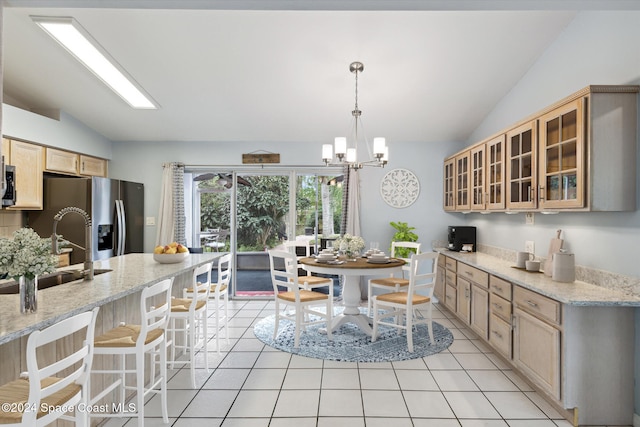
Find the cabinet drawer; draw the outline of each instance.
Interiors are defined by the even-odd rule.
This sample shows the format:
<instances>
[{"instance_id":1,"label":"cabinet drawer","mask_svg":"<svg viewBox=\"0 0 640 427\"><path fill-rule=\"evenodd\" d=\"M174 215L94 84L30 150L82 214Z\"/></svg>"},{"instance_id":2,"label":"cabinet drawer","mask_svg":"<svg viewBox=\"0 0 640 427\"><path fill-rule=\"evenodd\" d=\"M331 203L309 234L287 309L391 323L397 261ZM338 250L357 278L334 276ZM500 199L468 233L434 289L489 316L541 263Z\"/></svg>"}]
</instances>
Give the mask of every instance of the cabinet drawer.
<instances>
[{"instance_id":1,"label":"cabinet drawer","mask_svg":"<svg viewBox=\"0 0 640 427\"><path fill-rule=\"evenodd\" d=\"M489 283L491 292L498 295L507 300L511 301L512 297L512 292L511 283L499 278L494 276L489 276Z\"/></svg>"},{"instance_id":2,"label":"cabinet drawer","mask_svg":"<svg viewBox=\"0 0 640 427\"><path fill-rule=\"evenodd\" d=\"M511 302L495 294L491 293L489 297L489 302L490 312L500 317L509 323L511 323L512 306Z\"/></svg>"},{"instance_id":3,"label":"cabinet drawer","mask_svg":"<svg viewBox=\"0 0 640 427\"><path fill-rule=\"evenodd\" d=\"M451 271L456 272L456 270L457 262L453 259L449 257L446 257L445 260L445 265L447 269Z\"/></svg>"},{"instance_id":4,"label":"cabinet drawer","mask_svg":"<svg viewBox=\"0 0 640 427\"><path fill-rule=\"evenodd\" d=\"M438 267L445 268L446 268L446 259L447 257L441 254L438 257Z\"/></svg>"},{"instance_id":5,"label":"cabinet drawer","mask_svg":"<svg viewBox=\"0 0 640 427\"><path fill-rule=\"evenodd\" d=\"M508 359L512 359L512 329L510 323L508 323L494 314L491 314L489 320L489 341L495 349Z\"/></svg>"},{"instance_id":6,"label":"cabinet drawer","mask_svg":"<svg viewBox=\"0 0 640 427\"><path fill-rule=\"evenodd\" d=\"M560 315L561 303L526 289L516 286L514 289L514 302L522 309L542 319L553 323L557 325L561 325L561 319Z\"/></svg>"},{"instance_id":7,"label":"cabinet drawer","mask_svg":"<svg viewBox=\"0 0 640 427\"><path fill-rule=\"evenodd\" d=\"M470 266L463 263L459 263L458 268L458 275L479 285L487 289L488 287L488 273L487 273L476 268Z\"/></svg>"},{"instance_id":8,"label":"cabinet drawer","mask_svg":"<svg viewBox=\"0 0 640 427\"><path fill-rule=\"evenodd\" d=\"M446 278L446 283L452 286L456 286L456 281L457 277L455 273L456 272L454 272L447 270L445 274Z\"/></svg>"},{"instance_id":9,"label":"cabinet drawer","mask_svg":"<svg viewBox=\"0 0 640 427\"><path fill-rule=\"evenodd\" d=\"M456 312L457 299L456 288L449 285L446 285L445 290L445 306L454 313Z\"/></svg>"}]
</instances>

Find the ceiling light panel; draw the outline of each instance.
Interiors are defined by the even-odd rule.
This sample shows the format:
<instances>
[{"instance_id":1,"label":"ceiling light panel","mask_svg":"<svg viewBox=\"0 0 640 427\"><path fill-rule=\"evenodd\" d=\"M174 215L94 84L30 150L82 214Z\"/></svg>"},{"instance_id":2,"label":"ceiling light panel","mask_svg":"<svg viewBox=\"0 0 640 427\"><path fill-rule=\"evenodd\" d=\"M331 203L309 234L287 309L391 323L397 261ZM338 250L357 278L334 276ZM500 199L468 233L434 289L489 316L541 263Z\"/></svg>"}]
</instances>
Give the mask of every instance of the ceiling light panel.
<instances>
[{"instance_id":1,"label":"ceiling light panel","mask_svg":"<svg viewBox=\"0 0 640 427\"><path fill-rule=\"evenodd\" d=\"M78 60L122 98L132 107L138 109L158 109L157 104L145 93L110 56L72 17L53 17L31 16L32 20L49 35L59 43Z\"/></svg>"}]
</instances>

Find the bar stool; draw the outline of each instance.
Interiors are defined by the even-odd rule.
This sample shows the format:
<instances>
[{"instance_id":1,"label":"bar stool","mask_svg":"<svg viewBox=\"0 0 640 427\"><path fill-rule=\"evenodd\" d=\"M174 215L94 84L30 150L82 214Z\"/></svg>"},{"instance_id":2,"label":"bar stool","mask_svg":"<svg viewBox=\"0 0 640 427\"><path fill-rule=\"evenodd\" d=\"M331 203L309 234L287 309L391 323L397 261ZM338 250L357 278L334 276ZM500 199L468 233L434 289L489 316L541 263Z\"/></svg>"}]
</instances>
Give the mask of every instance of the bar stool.
<instances>
[{"instance_id":1,"label":"bar stool","mask_svg":"<svg viewBox=\"0 0 640 427\"><path fill-rule=\"evenodd\" d=\"M43 330L32 332L28 339L26 353L28 371L21 374L21 378L8 383L0 387L0 424L12 426L45 426L58 419L74 420L76 426L88 426L87 410L77 410L88 403L88 374L90 370L93 356L93 339L98 307L91 310L63 320ZM37 352L50 354L52 348L66 350L63 358L49 363L38 361ZM72 336L84 329L86 330L82 344L78 346L78 341ZM75 409L75 417L66 416L60 407Z\"/></svg>"},{"instance_id":2,"label":"bar stool","mask_svg":"<svg viewBox=\"0 0 640 427\"><path fill-rule=\"evenodd\" d=\"M219 344L220 324L221 320L225 321L224 327L225 329L226 344L229 345L229 341L228 322L229 318L228 311L228 295L232 265L232 254L228 253L218 258L217 274L217 278L216 282L211 284L209 298L214 299L215 303L215 326L216 346L218 354L220 354L220 342ZM189 298L193 292L193 288L186 288L183 292L184 298ZM224 316L220 317L220 303L222 300L224 307Z\"/></svg>"},{"instance_id":3,"label":"bar stool","mask_svg":"<svg viewBox=\"0 0 640 427\"><path fill-rule=\"evenodd\" d=\"M107 418L116 417L127 417L138 416L138 426L144 426L144 410L145 396L150 393L160 394L163 419L164 423L168 423L167 402L167 376L166 343L165 329L168 323L170 306L170 296L173 277L159 282L142 290L140 303L141 317L141 325L123 324L95 338L95 347L94 354L116 356L119 361L113 369L93 370L92 374L117 374L119 378L91 400L92 406L116 388L120 389L120 397L119 406L124 410L130 408L125 405L125 390L136 390L136 410L117 413L108 413L90 414L90 416ZM159 357L160 376L156 379L155 372L155 363L151 363L151 377L149 387L145 388L145 354L150 354L153 362ZM127 370L126 361L126 355L135 356L135 368ZM127 386L126 381L126 374L134 374L136 379L136 386Z\"/></svg>"},{"instance_id":4,"label":"bar stool","mask_svg":"<svg viewBox=\"0 0 640 427\"><path fill-rule=\"evenodd\" d=\"M195 268L193 272L193 280L194 286L188 296L184 291L185 298L171 298L170 323L166 333L170 333L171 339L167 341L171 348L171 355L169 363L172 369L178 364L184 365L189 364L191 377L192 387L196 389L195 374L195 354L198 347L204 351L205 368L209 371L207 345L208 336L207 329L208 311L207 303L211 286L211 273L212 263L208 263ZM189 360L176 361L176 349L181 349L188 354ZM182 339L179 344L176 340L176 333L180 334ZM206 280L197 280L200 275L205 275Z\"/></svg>"}]
</instances>

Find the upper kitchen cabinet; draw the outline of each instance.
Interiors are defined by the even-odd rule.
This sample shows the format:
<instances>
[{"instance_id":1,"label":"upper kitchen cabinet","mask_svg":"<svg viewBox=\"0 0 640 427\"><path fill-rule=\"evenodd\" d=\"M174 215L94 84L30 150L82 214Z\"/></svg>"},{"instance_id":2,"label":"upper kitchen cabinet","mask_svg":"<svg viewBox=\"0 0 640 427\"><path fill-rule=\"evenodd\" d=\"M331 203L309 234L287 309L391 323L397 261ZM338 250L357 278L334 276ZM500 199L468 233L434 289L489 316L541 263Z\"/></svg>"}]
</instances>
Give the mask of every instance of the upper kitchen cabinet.
<instances>
[{"instance_id":1,"label":"upper kitchen cabinet","mask_svg":"<svg viewBox=\"0 0 640 427\"><path fill-rule=\"evenodd\" d=\"M444 194L443 203L443 207L445 211L451 211L455 210L455 188L454 184L455 180L455 158L450 158L445 160L444 165L444 177L443 196Z\"/></svg>"},{"instance_id":2,"label":"upper kitchen cabinet","mask_svg":"<svg viewBox=\"0 0 640 427\"><path fill-rule=\"evenodd\" d=\"M3 138L3 154L5 157L5 162L16 167L15 185L16 191L16 200L15 204L7 209L30 210L43 210L43 147L38 145L20 141L7 139Z\"/></svg>"},{"instance_id":3,"label":"upper kitchen cabinet","mask_svg":"<svg viewBox=\"0 0 640 427\"><path fill-rule=\"evenodd\" d=\"M486 166L485 162L486 158L485 144L480 144L470 149L470 167L471 199L470 201L472 210L482 210L486 209Z\"/></svg>"},{"instance_id":4,"label":"upper kitchen cabinet","mask_svg":"<svg viewBox=\"0 0 640 427\"><path fill-rule=\"evenodd\" d=\"M540 134L539 144L540 166L539 208L544 210L632 211L636 209L637 92L639 86L590 86L585 89L539 118Z\"/></svg>"},{"instance_id":5,"label":"upper kitchen cabinet","mask_svg":"<svg viewBox=\"0 0 640 427\"><path fill-rule=\"evenodd\" d=\"M45 164L45 171L50 172L72 175L94 176L107 177L107 171L106 160L54 148L46 147Z\"/></svg>"},{"instance_id":6,"label":"upper kitchen cabinet","mask_svg":"<svg viewBox=\"0 0 640 427\"><path fill-rule=\"evenodd\" d=\"M450 179L445 185L445 203L454 194L455 206L445 206L445 210L466 211L541 211L545 212L564 211L632 211L636 209L637 115L637 96L640 86L588 86L518 123L512 127L445 160L445 179ZM451 169L450 159L454 159L454 188L451 190L451 175L447 176L447 167Z\"/></svg>"},{"instance_id":7,"label":"upper kitchen cabinet","mask_svg":"<svg viewBox=\"0 0 640 427\"><path fill-rule=\"evenodd\" d=\"M517 209L524 209L531 210L536 208L536 196L535 194L537 182L536 167L537 156L536 143L536 121L530 121L519 126L507 132L507 192L506 207L508 210Z\"/></svg>"},{"instance_id":8,"label":"upper kitchen cabinet","mask_svg":"<svg viewBox=\"0 0 640 427\"><path fill-rule=\"evenodd\" d=\"M504 134L485 142L486 150L486 209L491 210L505 210L505 198L506 196L504 188L505 170L505 156L506 152L505 145L505 136Z\"/></svg>"},{"instance_id":9,"label":"upper kitchen cabinet","mask_svg":"<svg viewBox=\"0 0 640 427\"><path fill-rule=\"evenodd\" d=\"M455 209L458 210L469 211L471 207L470 188L471 179L470 178L470 151L463 152L465 153L460 154L455 157Z\"/></svg>"}]
</instances>

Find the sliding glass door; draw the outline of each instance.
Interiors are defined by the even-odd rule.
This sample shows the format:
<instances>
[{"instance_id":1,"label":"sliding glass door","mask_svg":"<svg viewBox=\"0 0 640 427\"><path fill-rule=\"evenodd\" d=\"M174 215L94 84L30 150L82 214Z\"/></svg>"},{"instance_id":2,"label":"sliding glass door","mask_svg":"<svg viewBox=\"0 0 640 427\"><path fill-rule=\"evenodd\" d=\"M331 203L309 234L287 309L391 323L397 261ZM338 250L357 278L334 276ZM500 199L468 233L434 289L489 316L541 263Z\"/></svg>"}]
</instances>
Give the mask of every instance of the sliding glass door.
<instances>
[{"instance_id":1,"label":"sliding glass door","mask_svg":"<svg viewBox=\"0 0 640 427\"><path fill-rule=\"evenodd\" d=\"M271 298L273 294L269 270L268 249L285 249L285 241L295 241L312 253L319 247L328 243L339 233L342 211L342 192L340 170L326 169L315 170L275 168L254 170L245 168L231 170L188 171L185 175L185 189L190 184L191 203L185 199L185 205L192 206L191 222L188 226L188 244L204 251L233 252L235 261L232 282L232 296L247 298Z\"/></svg>"}]
</instances>

